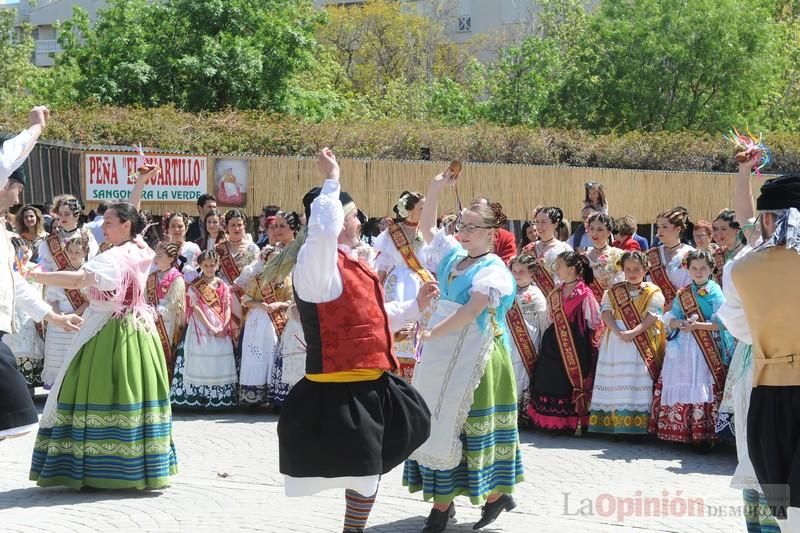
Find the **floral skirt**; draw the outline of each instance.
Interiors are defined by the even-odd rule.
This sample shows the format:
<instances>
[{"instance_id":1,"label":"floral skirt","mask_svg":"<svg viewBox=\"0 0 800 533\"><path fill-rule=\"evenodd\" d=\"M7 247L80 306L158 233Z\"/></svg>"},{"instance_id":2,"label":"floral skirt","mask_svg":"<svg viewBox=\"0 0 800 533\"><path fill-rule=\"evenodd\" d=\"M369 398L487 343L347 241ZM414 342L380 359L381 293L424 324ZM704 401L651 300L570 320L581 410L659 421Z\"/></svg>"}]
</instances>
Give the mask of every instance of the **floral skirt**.
<instances>
[{"instance_id":1,"label":"floral skirt","mask_svg":"<svg viewBox=\"0 0 800 533\"><path fill-rule=\"evenodd\" d=\"M185 383L183 379L185 364L184 342L178 345L173 379L171 389L171 400L173 406L183 408L214 410L215 409L226 409L236 407L238 398L237 383L233 383L214 385L206 385L198 386Z\"/></svg>"},{"instance_id":2,"label":"floral skirt","mask_svg":"<svg viewBox=\"0 0 800 533\"><path fill-rule=\"evenodd\" d=\"M670 405L662 405L661 401L663 385L663 375L659 379L654 390L653 407L649 425L649 432L656 435L661 440L686 443L705 442L714 442L718 440L716 431L717 413L722 393L714 384L713 389L714 402L697 403L677 403Z\"/></svg>"}]
</instances>

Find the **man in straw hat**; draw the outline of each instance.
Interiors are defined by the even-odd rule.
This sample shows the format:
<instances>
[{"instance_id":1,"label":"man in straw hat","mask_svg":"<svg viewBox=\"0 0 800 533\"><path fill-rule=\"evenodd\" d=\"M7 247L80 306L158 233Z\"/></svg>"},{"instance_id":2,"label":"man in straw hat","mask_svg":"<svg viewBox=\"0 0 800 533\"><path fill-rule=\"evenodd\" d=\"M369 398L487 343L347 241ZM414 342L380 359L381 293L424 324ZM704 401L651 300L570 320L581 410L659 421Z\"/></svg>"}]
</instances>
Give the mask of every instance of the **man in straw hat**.
<instances>
[{"instance_id":1,"label":"man in straw hat","mask_svg":"<svg viewBox=\"0 0 800 533\"><path fill-rule=\"evenodd\" d=\"M415 301L384 304L381 284L376 273L350 248L360 225L354 200L339 188L339 166L333 153L326 147L319 156L318 168L325 179L322 188L311 189L303 199L308 221L307 231L300 233L297 246L290 246L265 266L265 280L281 274L293 265L293 285L307 349L306 376L294 386L283 405L278 427L281 472L285 475L285 488L287 496L302 496L333 488L346 488L345 533L364 531L376 495L379 477L401 463L429 437L430 413L422 397L409 385L388 372L398 369L398 361L392 353L392 332L419 318L419 312L439 293L435 283L425 283Z\"/></svg>"},{"instance_id":2,"label":"man in straw hat","mask_svg":"<svg viewBox=\"0 0 800 533\"><path fill-rule=\"evenodd\" d=\"M756 203L763 243L748 254L737 260L730 268L731 283L725 287L727 301L717 314L732 334L743 342L752 344L753 370L753 386L747 418L747 446L756 476L773 514L784 532L800 531L800 335L794 319L800 296L800 284L790 282L800 276L800 174L790 174L765 181Z\"/></svg>"}]
</instances>

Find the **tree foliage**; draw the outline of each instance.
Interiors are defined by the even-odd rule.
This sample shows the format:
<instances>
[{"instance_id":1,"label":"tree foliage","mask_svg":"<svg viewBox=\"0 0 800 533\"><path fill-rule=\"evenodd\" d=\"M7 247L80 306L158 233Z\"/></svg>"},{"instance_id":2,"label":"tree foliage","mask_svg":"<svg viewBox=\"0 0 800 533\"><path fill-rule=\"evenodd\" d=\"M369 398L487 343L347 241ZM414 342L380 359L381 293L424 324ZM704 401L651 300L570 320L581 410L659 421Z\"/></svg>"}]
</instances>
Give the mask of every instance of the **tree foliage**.
<instances>
[{"instance_id":1,"label":"tree foliage","mask_svg":"<svg viewBox=\"0 0 800 533\"><path fill-rule=\"evenodd\" d=\"M34 42L31 35L31 29L27 25L15 30L16 10L0 10L0 105L7 106L12 105L14 101L24 96L25 82L37 75L36 69L29 60L34 50Z\"/></svg>"}]
</instances>

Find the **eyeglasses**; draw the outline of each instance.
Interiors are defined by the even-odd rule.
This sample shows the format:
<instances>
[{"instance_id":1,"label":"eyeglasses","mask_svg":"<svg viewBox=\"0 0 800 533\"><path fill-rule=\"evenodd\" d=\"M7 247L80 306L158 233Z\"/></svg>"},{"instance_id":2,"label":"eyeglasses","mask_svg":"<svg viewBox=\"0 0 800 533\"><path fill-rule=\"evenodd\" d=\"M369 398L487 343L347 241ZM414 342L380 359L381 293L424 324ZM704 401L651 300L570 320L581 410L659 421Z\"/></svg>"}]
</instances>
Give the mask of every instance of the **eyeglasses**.
<instances>
[{"instance_id":1,"label":"eyeglasses","mask_svg":"<svg viewBox=\"0 0 800 533\"><path fill-rule=\"evenodd\" d=\"M459 232L474 233L478 229L493 229L488 226L481 226L473 224L468 224L456 223L455 226L456 231Z\"/></svg>"}]
</instances>

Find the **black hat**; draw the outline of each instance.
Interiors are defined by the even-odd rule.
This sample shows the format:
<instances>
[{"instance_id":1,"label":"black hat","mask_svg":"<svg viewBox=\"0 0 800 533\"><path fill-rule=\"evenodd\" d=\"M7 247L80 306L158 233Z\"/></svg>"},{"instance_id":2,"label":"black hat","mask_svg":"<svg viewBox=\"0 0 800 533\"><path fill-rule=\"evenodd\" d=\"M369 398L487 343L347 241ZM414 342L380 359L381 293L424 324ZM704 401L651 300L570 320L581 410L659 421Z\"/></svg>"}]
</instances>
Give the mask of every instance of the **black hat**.
<instances>
[{"instance_id":1,"label":"black hat","mask_svg":"<svg viewBox=\"0 0 800 533\"><path fill-rule=\"evenodd\" d=\"M793 173L765 181L761 188L761 193L757 200L756 205L757 210L762 211L778 210L782 209L795 208L800 209L800 174Z\"/></svg>"},{"instance_id":2,"label":"black hat","mask_svg":"<svg viewBox=\"0 0 800 533\"><path fill-rule=\"evenodd\" d=\"M303 203L306 219L310 219L311 209L311 205L316 198L322 193L322 188L316 187L306 193L303 198ZM355 202L347 192L340 191L339 199L343 206Z\"/></svg>"},{"instance_id":3,"label":"black hat","mask_svg":"<svg viewBox=\"0 0 800 533\"><path fill-rule=\"evenodd\" d=\"M18 167L8 178L9 182L11 179L20 183L24 186L26 184L27 176L22 166Z\"/></svg>"}]
</instances>

